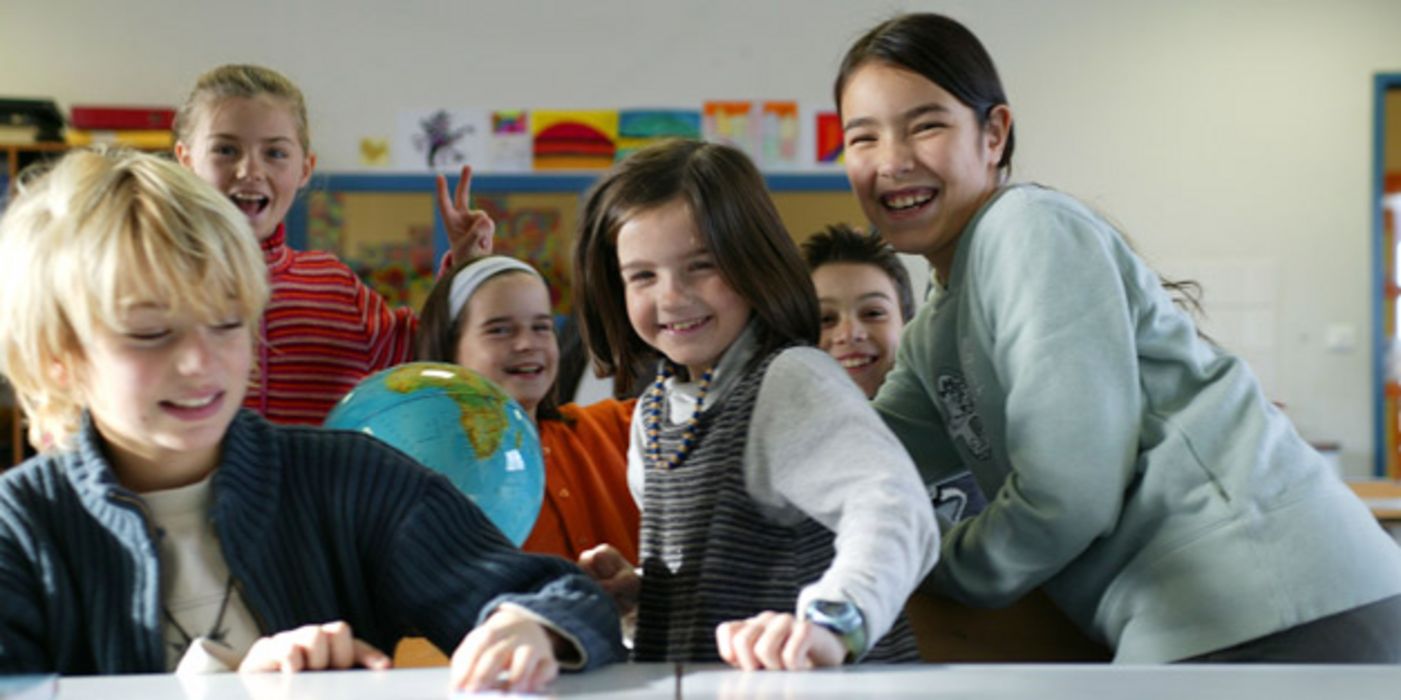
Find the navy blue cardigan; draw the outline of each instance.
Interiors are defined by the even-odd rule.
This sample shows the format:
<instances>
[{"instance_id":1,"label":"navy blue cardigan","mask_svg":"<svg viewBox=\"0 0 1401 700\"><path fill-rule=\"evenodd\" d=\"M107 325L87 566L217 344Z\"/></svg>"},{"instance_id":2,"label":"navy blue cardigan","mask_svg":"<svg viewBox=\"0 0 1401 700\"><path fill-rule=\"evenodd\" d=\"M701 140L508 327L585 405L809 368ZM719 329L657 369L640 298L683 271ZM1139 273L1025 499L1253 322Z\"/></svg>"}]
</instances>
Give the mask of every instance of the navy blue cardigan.
<instances>
[{"instance_id":1,"label":"navy blue cardigan","mask_svg":"<svg viewBox=\"0 0 1401 700\"><path fill-rule=\"evenodd\" d=\"M474 504L443 478L375 439L357 433L272 425L249 411L241 411L230 425L212 484L214 526L236 585L264 635L337 619L349 622L357 636L389 652L402 636L421 633L450 654L467 632L503 602L516 603L547 619L576 643L586 668L622 658L617 614L609 598L571 563L559 558L523 554L513 547ZM164 671L159 555L144 502L118 483L87 420L74 450L36 457L0 476L0 672L55 672L63 674L108 674Z\"/></svg>"}]
</instances>

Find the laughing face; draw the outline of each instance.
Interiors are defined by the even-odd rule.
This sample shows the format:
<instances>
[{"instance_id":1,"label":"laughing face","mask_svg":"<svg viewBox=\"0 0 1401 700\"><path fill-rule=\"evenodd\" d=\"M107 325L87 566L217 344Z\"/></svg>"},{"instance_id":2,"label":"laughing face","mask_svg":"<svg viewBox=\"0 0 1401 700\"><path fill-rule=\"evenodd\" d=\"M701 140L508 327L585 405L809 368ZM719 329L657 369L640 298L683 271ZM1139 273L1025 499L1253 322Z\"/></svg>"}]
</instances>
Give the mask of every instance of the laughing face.
<instances>
[{"instance_id":1,"label":"laughing face","mask_svg":"<svg viewBox=\"0 0 1401 700\"><path fill-rule=\"evenodd\" d=\"M92 341L85 346L81 369L84 400L122 482L137 491L171 487L199 479L215 466L222 438L242 402L252 362L252 339L242 319L197 319L186 313L174 313L160 303L132 302L121 313L120 328L110 329L98 323Z\"/></svg>"},{"instance_id":2,"label":"laughing face","mask_svg":"<svg viewBox=\"0 0 1401 700\"><path fill-rule=\"evenodd\" d=\"M750 306L725 280L697 225L688 204L677 198L665 204L636 213L620 227L616 243L629 321L642 340L677 364L686 367L693 381L714 365L743 330L750 316Z\"/></svg>"},{"instance_id":3,"label":"laughing face","mask_svg":"<svg viewBox=\"0 0 1401 700\"><path fill-rule=\"evenodd\" d=\"M836 262L822 265L812 272L812 276L819 300L821 326L820 347L837 360L869 398L873 397L893 365L900 334L905 322L901 314L895 282L878 266L865 263Z\"/></svg>"},{"instance_id":4,"label":"laughing face","mask_svg":"<svg viewBox=\"0 0 1401 700\"><path fill-rule=\"evenodd\" d=\"M480 374L500 386L518 401L530 416L535 417L537 406L548 393L556 379L559 352L548 290L543 282L533 274L518 271L499 274L484 282L469 299L465 308L464 327L459 338L456 353L457 363Z\"/></svg>"},{"instance_id":5,"label":"laughing face","mask_svg":"<svg viewBox=\"0 0 1401 700\"><path fill-rule=\"evenodd\" d=\"M190 143L178 142L174 150L180 162L226 195L243 211L260 241L272 236L290 208L299 189L307 183L316 159L302 148L295 115L282 99L266 95L251 98L229 97L208 102L200 112L190 132Z\"/></svg>"},{"instance_id":6,"label":"laughing face","mask_svg":"<svg viewBox=\"0 0 1401 700\"><path fill-rule=\"evenodd\" d=\"M995 192L1001 180L997 166L1010 129L1011 115L1005 104L995 107L983 125L970 108L936 84L914 72L874 60L854 70L844 88L840 104L845 143L844 158L848 177L866 216L897 251L925 256L946 282L959 235L975 213Z\"/></svg>"}]
</instances>

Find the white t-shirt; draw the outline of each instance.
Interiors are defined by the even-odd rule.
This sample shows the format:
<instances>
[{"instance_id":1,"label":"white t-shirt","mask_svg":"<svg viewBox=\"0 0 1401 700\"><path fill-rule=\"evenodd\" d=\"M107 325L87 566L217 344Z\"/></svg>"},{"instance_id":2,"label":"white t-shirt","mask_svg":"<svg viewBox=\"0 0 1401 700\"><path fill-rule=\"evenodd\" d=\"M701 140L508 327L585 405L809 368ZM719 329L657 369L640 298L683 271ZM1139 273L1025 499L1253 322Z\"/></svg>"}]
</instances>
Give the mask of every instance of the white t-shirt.
<instances>
[{"instance_id":1,"label":"white t-shirt","mask_svg":"<svg viewBox=\"0 0 1401 700\"><path fill-rule=\"evenodd\" d=\"M212 500L211 477L187 486L141 494L147 505L157 534L161 560L162 619L168 671L175 670L185 654L194 639L204 638L230 652L219 656L226 659L241 659L260 635L257 624L234 585L209 514Z\"/></svg>"}]
</instances>

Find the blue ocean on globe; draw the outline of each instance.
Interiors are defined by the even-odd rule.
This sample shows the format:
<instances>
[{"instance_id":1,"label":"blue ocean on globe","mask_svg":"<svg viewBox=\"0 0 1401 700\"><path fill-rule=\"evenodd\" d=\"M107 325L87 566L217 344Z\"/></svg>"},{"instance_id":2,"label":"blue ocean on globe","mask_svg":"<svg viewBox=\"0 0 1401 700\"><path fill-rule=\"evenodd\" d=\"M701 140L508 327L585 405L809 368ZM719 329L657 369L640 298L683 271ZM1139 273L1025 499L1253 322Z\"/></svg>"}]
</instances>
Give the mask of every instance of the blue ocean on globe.
<instances>
[{"instance_id":1,"label":"blue ocean on globe","mask_svg":"<svg viewBox=\"0 0 1401 700\"><path fill-rule=\"evenodd\" d=\"M479 506L506 537L518 546L527 538L537 518L543 498L544 468L539 439L534 424L518 403L501 388L472 371L454 364L417 362L386 369L364 379L335 406L324 423L325 427L361 431L392 445L434 471L444 474Z\"/></svg>"}]
</instances>

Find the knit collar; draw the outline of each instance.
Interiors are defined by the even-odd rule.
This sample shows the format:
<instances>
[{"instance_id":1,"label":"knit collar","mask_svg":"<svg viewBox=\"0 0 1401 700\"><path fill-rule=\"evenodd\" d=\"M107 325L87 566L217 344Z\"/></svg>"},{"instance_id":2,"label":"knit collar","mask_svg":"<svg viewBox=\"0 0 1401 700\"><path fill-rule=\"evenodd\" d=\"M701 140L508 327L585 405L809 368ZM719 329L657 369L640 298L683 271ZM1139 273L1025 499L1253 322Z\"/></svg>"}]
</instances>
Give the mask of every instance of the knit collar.
<instances>
[{"instance_id":1,"label":"knit collar","mask_svg":"<svg viewBox=\"0 0 1401 700\"><path fill-rule=\"evenodd\" d=\"M220 453L220 461L212 479L214 502L211 513L216 522L235 518L244 523L268 522L274 514L282 473L274 427L255 413L241 408L226 432ZM66 475L85 507L112 531L137 536L130 528L146 529L146 525L132 522L132 515L148 516L146 505L140 496L120 483L103 449L103 439L85 411L74 448L61 456ZM257 546L252 542L233 546ZM224 497L235 491L236 497ZM224 542L226 550L232 544Z\"/></svg>"},{"instance_id":2,"label":"knit collar","mask_svg":"<svg viewBox=\"0 0 1401 700\"><path fill-rule=\"evenodd\" d=\"M285 222L281 222L268 238L259 242L270 272L275 274L283 271L292 264L292 251L286 244Z\"/></svg>"},{"instance_id":3,"label":"knit collar","mask_svg":"<svg viewBox=\"0 0 1401 700\"><path fill-rule=\"evenodd\" d=\"M715 367L711 383L707 391L703 412L718 406L744 376L744 371L758 352L757 319L751 319L742 331L724 352ZM684 382L674 377L667 379L664 388L669 398L669 407L666 415L669 422L678 423L688 419L694 409L699 392L698 377Z\"/></svg>"},{"instance_id":4,"label":"knit collar","mask_svg":"<svg viewBox=\"0 0 1401 700\"><path fill-rule=\"evenodd\" d=\"M63 455L64 470L68 478L88 509L102 519L114 500L135 502L139 499L134 492L120 484L103 449L103 441L95 426L89 413L85 411L82 416L79 432L76 437L74 449Z\"/></svg>"}]
</instances>

